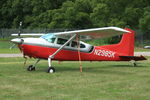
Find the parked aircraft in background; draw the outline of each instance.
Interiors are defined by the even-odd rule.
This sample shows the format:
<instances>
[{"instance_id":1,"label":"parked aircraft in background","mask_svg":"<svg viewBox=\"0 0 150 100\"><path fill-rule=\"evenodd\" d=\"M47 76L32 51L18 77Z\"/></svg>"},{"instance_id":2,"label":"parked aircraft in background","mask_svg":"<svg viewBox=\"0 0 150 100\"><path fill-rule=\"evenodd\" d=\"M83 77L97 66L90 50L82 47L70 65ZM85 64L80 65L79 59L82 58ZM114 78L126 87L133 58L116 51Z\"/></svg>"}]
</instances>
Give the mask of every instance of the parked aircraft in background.
<instances>
[{"instance_id":1,"label":"parked aircraft in background","mask_svg":"<svg viewBox=\"0 0 150 100\"><path fill-rule=\"evenodd\" d=\"M150 46L144 46L145 49L150 49Z\"/></svg>"}]
</instances>

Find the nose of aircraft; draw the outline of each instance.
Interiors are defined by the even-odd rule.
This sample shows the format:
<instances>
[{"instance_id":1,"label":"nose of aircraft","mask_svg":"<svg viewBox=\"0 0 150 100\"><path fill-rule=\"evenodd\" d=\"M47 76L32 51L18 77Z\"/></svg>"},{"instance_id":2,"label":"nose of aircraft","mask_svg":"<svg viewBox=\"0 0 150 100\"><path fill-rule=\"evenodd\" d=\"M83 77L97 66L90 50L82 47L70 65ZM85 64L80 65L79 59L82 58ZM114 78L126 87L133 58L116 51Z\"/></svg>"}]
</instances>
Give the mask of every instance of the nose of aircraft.
<instances>
[{"instance_id":1,"label":"nose of aircraft","mask_svg":"<svg viewBox=\"0 0 150 100\"><path fill-rule=\"evenodd\" d=\"M20 44L21 43L23 42L23 39L17 38L13 39L12 38L11 42Z\"/></svg>"}]
</instances>

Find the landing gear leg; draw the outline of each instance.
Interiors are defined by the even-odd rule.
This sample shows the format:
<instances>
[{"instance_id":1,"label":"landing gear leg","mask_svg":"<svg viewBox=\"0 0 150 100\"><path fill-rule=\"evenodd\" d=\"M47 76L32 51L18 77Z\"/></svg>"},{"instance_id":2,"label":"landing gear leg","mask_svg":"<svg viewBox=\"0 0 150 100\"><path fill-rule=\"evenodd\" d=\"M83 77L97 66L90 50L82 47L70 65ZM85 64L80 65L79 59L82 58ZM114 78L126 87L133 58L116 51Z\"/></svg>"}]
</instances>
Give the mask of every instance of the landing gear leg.
<instances>
[{"instance_id":1,"label":"landing gear leg","mask_svg":"<svg viewBox=\"0 0 150 100\"><path fill-rule=\"evenodd\" d=\"M27 69L29 71L35 71L35 67L36 65L40 60L39 58L33 65L29 65Z\"/></svg>"},{"instance_id":2,"label":"landing gear leg","mask_svg":"<svg viewBox=\"0 0 150 100\"><path fill-rule=\"evenodd\" d=\"M55 68L51 66L51 57L48 58L48 63L49 67L47 71L47 73L54 73L55 72Z\"/></svg>"}]
</instances>

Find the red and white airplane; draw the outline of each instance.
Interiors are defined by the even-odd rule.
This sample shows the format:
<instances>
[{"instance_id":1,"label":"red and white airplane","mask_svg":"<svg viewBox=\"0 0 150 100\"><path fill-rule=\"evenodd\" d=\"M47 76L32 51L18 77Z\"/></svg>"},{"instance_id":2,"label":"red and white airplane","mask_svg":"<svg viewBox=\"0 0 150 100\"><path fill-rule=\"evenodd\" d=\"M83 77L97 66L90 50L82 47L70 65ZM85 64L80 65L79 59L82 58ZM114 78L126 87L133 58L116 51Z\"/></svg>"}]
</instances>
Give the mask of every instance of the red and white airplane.
<instances>
[{"instance_id":1,"label":"red and white airplane","mask_svg":"<svg viewBox=\"0 0 150 100\"><path fill-rule=\"evenodd\" d=\"M134 31L131 31L133 30L127 28L123 29L116 27L103 27L105 28L100 28L88 29L72 31L62 32L47 34L19 34L19 36L27 36L25 35L32 36L42 36L39 38L16 38L11 40L13 43L18 44L19 49L21 50L25 58L27 56L31 58L32 57L37 59L38 60L34 64L29 66L27 70L31 71L35 70L35 67L38 62L42 59L44 59L48 60L48 67L49 67L47 71L49 73L54 73L55 71L54 67L52 67L51 62L52 60L65 61L129 61L134 60L132 61L146 60L146 58L142 56L134 56ZM123 34L121 41L117 44L101 46L95 46L85 43L79 40L92 39L93 39L105 37L117 35L120 35ZM18 34L12 34L12 36L18 36ZM82 73L82 69L80 66L80 70ZM133 65L136 65L135 61Z\"/></svg>"}]
</instances>

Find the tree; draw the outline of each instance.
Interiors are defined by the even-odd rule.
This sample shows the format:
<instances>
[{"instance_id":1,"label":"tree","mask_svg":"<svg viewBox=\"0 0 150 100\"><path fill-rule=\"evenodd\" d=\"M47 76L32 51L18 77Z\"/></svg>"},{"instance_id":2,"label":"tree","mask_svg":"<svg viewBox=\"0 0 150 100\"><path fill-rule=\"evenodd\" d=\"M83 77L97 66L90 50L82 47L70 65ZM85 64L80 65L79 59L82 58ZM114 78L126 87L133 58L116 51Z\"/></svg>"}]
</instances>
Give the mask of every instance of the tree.
<instances>
[{"instance_id":1,"label":"tree","mask_svg":"<svg viewBox=\"0 0 150 100\"><path fill-rule=\"evenodd\" d=\"M126 22L118 19L116 18L111 18L111 20L108 24L108 26L114 26L124 28L126 26Z\"/></svg>"},{"instance_id":2,"label":"tree","mask_svg":"<svg viewBox=\"0 0 150 100\"><path fill-rule=\"evenodd\" d=\"M107 26L107 25L109 18L109 11L110 11L107 5L102 3L101 3L97 4L97 6L93 9L93 13L91 13L90 17L91 17L93 24L94 22L94 27L102 27Z\"/></svg>"},{"instance_id":3,"label":"tree","mask_svg":"<svg viewBox=\"0 0 150 100\"><path fill-rule=\"evenodd\" d=\"M150 0L98 0L46 0L1 0L0 3L1 6L0 11L0 28L18 28L20 20L21 21L23 22L23 28L80 28L78 29L85 28L99 27L110 26L110 25L122 27L128 26L131 28L137 29L148 30L149 25L148 27L149 16L148 11L150 10L144 10L147 9L150 5Z\"/></svg>"},{"instance_id":4,"label":"tree","mask_svg":"<svg viewBox=\"0 0 150 100\"><path fill-rule=\"evenodd\" d=\"M123 17L124 20L127 24L128 25L133 28L138 28L139 20L143 13L141 9L139 8L132 8L130 7L125 9L124 18Z\"/></svg>"},{"instance_id":5,"label":"tree","mask_svg":"<svg viewBox=\"0 0 150 100\"><path fill-rule=\"evenodd\" d=\"M141 23L139 25L140 29L141 29L146 32L149 31L150 31L150 7L146 7L144 10L144 14L142 18L141 18L139 23Z\"/></svg>"}]
</instances>

